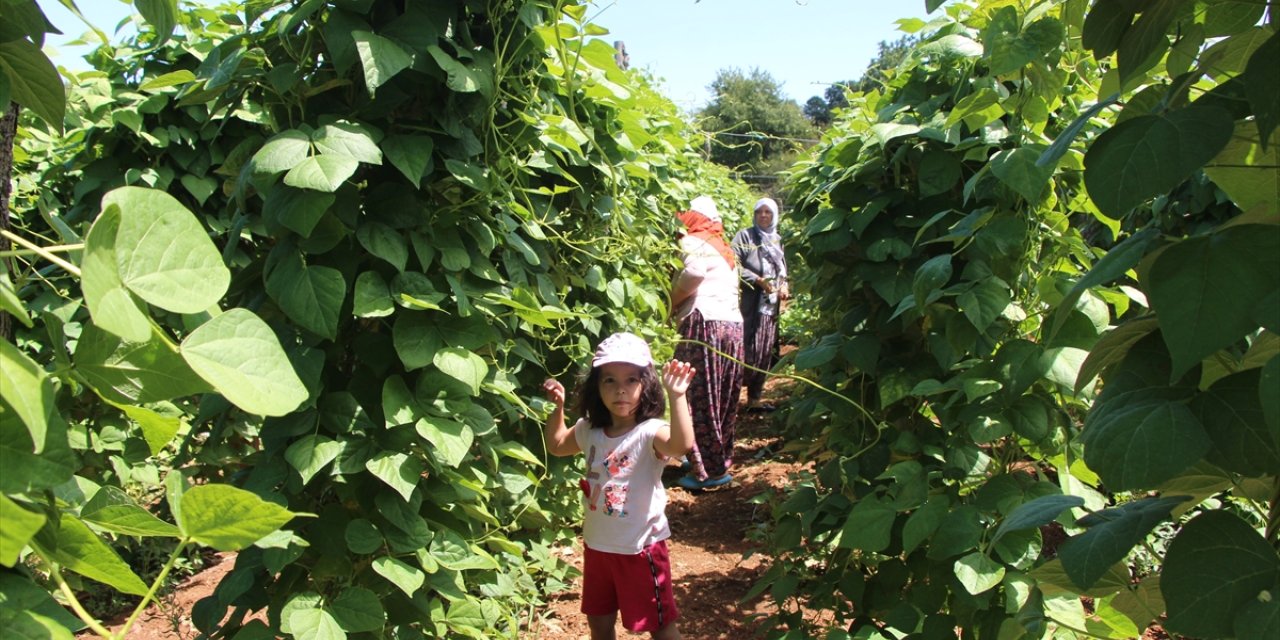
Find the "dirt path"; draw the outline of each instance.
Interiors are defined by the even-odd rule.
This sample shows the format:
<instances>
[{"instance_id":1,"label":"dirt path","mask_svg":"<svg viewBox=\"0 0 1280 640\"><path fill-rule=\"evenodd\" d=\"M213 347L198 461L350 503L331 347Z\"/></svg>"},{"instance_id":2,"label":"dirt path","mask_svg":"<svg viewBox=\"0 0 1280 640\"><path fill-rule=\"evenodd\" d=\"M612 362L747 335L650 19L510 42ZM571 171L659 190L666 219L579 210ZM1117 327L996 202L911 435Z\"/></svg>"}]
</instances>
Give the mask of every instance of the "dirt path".
<instances>
[{"instance_id":1,"label":"dirt path","mask_svg":"<svg viewBox=\"0 0 1280 640\"><path fill-rule=\"evenodd\" d=\"M750 638L758 627L750 617L767 613L767 600L739 603L767 567L767 559L759 555L744 557L757 547L750 534L769 520L768 506L753 504L750 499L767 491L776 491L789 484L788 476L802 467L776 455L784 443L772 423L772 414L742 414L739 419L733 483L721 488L694 494L679 488L670 488L668 512L673 536L669 543L682 636L689 639ZM129 634L131 640L190 640L198 637L190 618L191 606L210 593L234 564L234 554L219 554L214 564L176 586L140 617ZM571 591L550 595L548 608L523 637L529 640L586 640L589 636L585 617L579 611L579 581ZM772 380L766 386L765 399L778 403L791 390L786 381ZM664 475L670 487L681 473L673 464ZM581 553L575 553L568 559L581 568ZM618 625L619 637L648 637L629 635Z\"/></svg>"}]
</instances>

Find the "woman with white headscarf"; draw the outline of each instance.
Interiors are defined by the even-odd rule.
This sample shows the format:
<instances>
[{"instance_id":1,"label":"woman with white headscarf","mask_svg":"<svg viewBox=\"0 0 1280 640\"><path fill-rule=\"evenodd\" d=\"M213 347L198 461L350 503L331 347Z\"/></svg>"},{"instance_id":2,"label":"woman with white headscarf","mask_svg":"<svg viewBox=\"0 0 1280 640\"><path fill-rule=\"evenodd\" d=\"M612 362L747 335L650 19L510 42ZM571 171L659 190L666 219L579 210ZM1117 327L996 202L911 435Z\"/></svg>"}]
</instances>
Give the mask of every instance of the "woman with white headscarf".
<instances>
[{"instance_id":1,"label":"woman with white headscarf","mask_svg":"<svg viewBox=\"0 0 1280 640\"><path fill-rule=\"evenodd\" d=\"M761 198L754 205L754 225L738 232L731 243L738 259L738 268L741 281L740 311L743 317L744 348L746 365L743 382L748 391L748 412L771 411L775 407L761 402L765 373L774 365L778 331L778 318L782 302L789 298L786 261L778 232L779 210L777 203L772 198Z\"/></svg>"}]
</instances>

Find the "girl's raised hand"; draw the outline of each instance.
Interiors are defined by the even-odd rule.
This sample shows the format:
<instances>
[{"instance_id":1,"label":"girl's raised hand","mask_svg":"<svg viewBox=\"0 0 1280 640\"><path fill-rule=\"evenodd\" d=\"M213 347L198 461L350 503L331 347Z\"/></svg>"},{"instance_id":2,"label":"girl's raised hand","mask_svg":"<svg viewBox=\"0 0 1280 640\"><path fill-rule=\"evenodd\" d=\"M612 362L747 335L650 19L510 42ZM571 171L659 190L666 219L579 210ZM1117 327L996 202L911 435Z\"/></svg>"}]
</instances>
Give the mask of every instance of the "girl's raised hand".
<instances>
[{"instance_id":1,"label":"girl's raised hand","mask_svg":"<svg viewBox=\"0 0 1280 640\"><path fill-rule=\"evenodd\" d=\"M548 399L554 403L558 409L563 409L566 395L564 386L556 380L552 378L547 378L543 384L543 388L546 393Z\"/></svg>"},{"instance_id":2,"label":"girl's raised hand","mask_svg":"<svg viewBox=\"0 0 1280 640\"><path fill-rule=\"evenodd\" d=\"M672 360L663 367L662 376L662 383L667 392L674 395L682 395L686 393L697 370L692 365L684 361Z\"/></svg>"}]
</instances>

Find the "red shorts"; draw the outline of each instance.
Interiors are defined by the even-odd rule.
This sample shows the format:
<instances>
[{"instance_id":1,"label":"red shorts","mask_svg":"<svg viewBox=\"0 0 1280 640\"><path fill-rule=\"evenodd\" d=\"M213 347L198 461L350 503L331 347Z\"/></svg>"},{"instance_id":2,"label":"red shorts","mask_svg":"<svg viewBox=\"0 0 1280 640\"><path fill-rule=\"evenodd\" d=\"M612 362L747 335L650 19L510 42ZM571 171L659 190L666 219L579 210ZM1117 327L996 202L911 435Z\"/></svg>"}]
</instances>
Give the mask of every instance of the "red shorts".
<instances>
[{"instance_id":1,"label":"red shorts","mask_svg":"<svg viewBox=\"0 0 1280 640\"><path fill-rule=\"evenodd\" d=\"M620 611L624 627L631 632L656 632L679 618L674 599L668 550L664 540L650 545L634 556L604 552L586 547L584 557L584 573L581 612L590 616L612 615Z\"/></svg>"}]
</instances>

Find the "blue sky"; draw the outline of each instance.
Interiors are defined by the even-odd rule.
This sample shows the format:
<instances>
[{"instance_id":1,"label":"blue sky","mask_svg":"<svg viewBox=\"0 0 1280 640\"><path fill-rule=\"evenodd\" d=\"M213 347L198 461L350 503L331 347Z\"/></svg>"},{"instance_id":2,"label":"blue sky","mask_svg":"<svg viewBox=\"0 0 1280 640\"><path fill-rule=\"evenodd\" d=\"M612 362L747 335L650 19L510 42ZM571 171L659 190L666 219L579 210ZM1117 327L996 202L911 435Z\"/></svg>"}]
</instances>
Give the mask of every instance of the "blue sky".
<instances>
[{"instance_id":1,"label":"blue sky","mask_svg":"<svg viewBox=\"0 0 1280 640\"><path fill-rule=\"evenodd\" d=\"M780 83L785 94L802 105L812 95L821 95L828 83L857 78L876 54L878 42L896 40L904 34L896 29L898 18L925 18L925 0L594 0L587 16L612 32L604 38L625 41L633 68L644 68L660 79L663 93L689 112L703 106L710 97L707 88L720 70L735 67L745 72L759 67ZM119 0L79 0L76 4L91 22L110 35L120 20L130 14L132 6ZM69 36L80 36L86 28L55 0L38 0L51 21ZM86 66L76 63L76 50L61 45L68 37L55 37L52 42L62 50L55 63L82 70Z\"/></svg>"},{"instance_id":2,"label":"blue sky","mask_svg":"<svg viewBox=\"0 0 1280 640\"><path fill-rule=\"evenodd\" d=\"M593 0L594 10L587 15L612 32L607 38L624 41L633 68L647 68L663 80L664 93L685 110L697 109L709 99L707 88L719 70L735 67L745 72L756 67L767 72L782 85L784 93L802 105L812 95L821 95L829 83L858 78L876 54L880 41L894 41L906 34L896 30L898 18L925 18L925 0L647 0Z\"/></svg>"}]
</instances>

